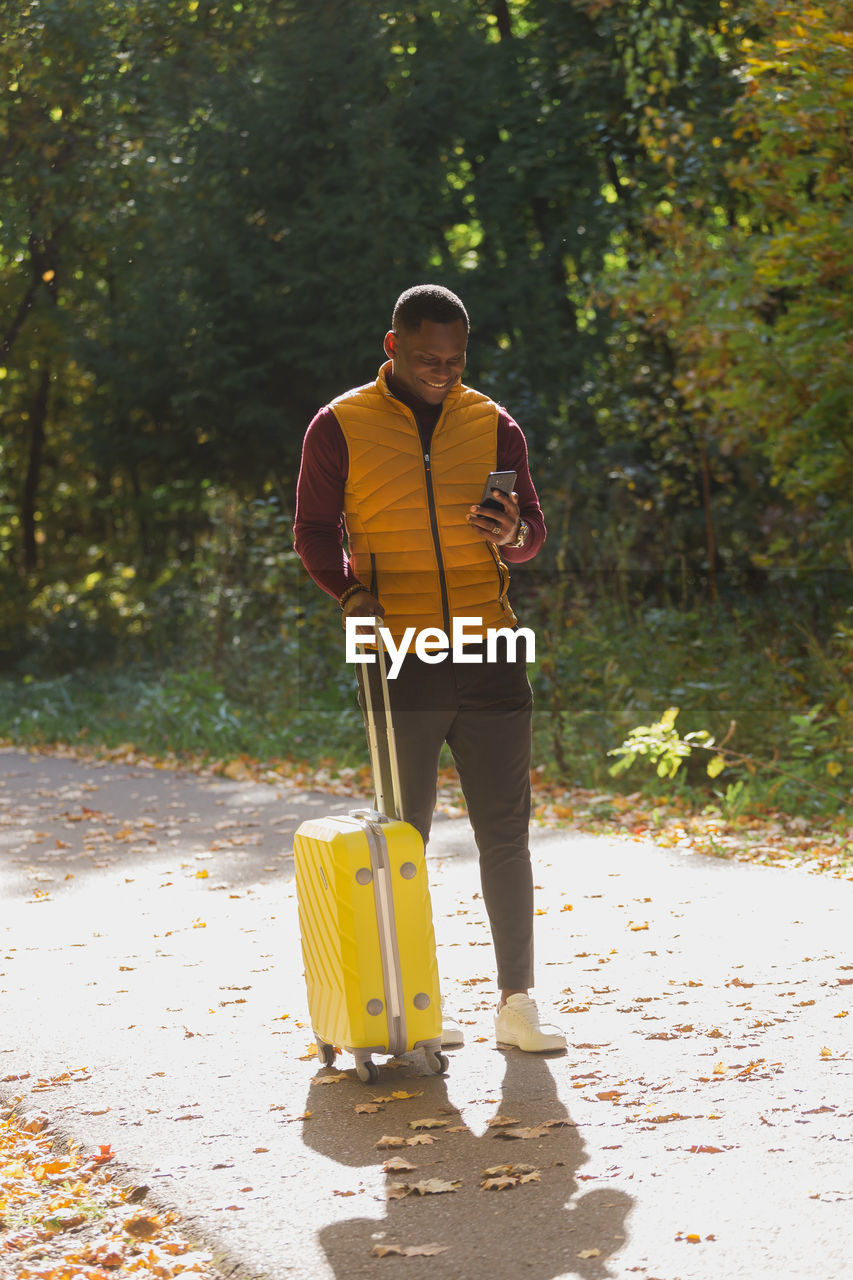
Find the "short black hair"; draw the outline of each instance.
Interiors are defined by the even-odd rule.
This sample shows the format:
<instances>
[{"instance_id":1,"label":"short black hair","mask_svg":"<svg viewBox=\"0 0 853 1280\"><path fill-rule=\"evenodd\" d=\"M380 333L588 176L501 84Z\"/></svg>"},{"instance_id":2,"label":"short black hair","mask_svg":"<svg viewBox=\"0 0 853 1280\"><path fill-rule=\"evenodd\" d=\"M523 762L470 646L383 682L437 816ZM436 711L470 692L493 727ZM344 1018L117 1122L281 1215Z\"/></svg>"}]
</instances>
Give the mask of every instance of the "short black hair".
<instances>
[{"instance_id":1,"label":"short black hair","mask_svg":"<svg viewBox=\"0 0 853 1280\"><path fill-rule=\"evenodd\" d=\"M469 329L469 320L467 312L459 297L444 286L433 284L421 284L409 288L400 295L395 305L392 318L392 328L395 332L402 328L412 331L418 330L424 321L443 324L449 324L462 319L467 333Z\"/></svg>"}]
</instances>

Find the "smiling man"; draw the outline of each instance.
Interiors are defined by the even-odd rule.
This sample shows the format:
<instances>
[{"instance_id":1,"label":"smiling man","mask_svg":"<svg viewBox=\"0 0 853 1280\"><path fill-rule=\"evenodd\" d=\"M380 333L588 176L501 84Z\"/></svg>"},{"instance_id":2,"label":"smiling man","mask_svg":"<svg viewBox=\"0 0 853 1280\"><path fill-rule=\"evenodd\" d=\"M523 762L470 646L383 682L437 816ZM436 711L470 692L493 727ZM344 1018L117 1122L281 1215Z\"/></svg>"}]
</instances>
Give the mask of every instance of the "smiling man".
<instances>
[{"instance_id":1,"label":"smiling man","mask_svg":"<svg viewBox=\"0 0 853 1280\"><path fill-rule=\"evenodd\" d=\"M432 406L440 405L450 390L460 379L465 366L468 330L462 317L445 324L424 319L415 330L406 329L406 309L398 304L393 322L397 327L386 334L384 345L386 353L392 361L392 381L396 386Z\"/></svg>"},{"instance_id":2,"label":"smiling man","mask_svg":"<svg viewBox=\"0 0 853 1280\"><path fill-rule=\"evenodd\" d=\"M442 286L427 284L408 289L397 301L383 347L388 358L374 381L345 393L316 414L305 436L294 526L296 548L314 581L340 603L344 619L379 616L398 647L408 635L449 634L464 618L465 651L428 655L428 646L412 644L389 687L399 763L403 816L428 840L435 803L439 754L446 741L457 767L479 853L481 881L496 954L499 999L495 1025L497 1042L532 1052L565 1049L563 1033L543 1026L529 991L533 983L533 892L529 844L532 697L525 666L509 636L500 651L485 639L513 629L517 620L507 598L509 575L506 562L531 560L545 540L545 523L529 471L526 442L519 425L489 397L462 384L470 321L460 298ZM514 492L493 491L494 507L481 506L484 485L492 472L515 472ZM447 1018L443 1034L444 1045L462 1044L461 1028Z\"/></svg>"}]
</instances>

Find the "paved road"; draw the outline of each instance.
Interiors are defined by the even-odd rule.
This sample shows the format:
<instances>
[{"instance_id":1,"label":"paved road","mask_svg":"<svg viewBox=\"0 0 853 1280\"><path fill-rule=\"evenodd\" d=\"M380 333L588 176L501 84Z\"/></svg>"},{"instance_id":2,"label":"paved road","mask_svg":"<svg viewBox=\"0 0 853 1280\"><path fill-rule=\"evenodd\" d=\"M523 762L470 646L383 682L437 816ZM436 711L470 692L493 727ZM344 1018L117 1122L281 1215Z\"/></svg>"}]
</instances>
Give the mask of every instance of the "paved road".
<instances>
[{"instance_id":1,"label":"paved road","mask_svg":"<svg viewBox=\"0 0 853 1280\"><path fill-rule=\"evenodd\" d=\"M377 1088L365 1089L343 1060L344 1079L310 1061L292 874L292 832L304 816L352 806L343 798L117 764L89 764L0 750L0 1077L30 1076L0 1084L1 1094L47 1110L65 1131L89 1145L112 1143L123 1180L150 1185L158 1203L178 1206L228 1274L277 1280L449 1274L464 1280L576 1277L607 1280L847 1280L853 1276L853 884L559 831L534 832L540 1003L552 1005L569 1034L569 1053L545 1059L496 1050L492 1037L492 959L466 821L439 820L429 858L443 983L469 1038L443 1079L427 1075L415 1059L383 1067ZM401 1179L459 1182L454 1191L388 1201L380 1137L437 1137L402 1152L418 1170ZM539 1178L506 1190L482 1190L483 1170L506 1163L533 1165ZM369 1253L375 1243L449 1246L437 1257L377 1259ZM505 1140L490 1122L502 1115L534 1135ZM374 1097L387 1098L370 1114L355 1109ZM445 1121L438 1129L413 1129L423 1119Z\"/></svg>"}]
</instances>

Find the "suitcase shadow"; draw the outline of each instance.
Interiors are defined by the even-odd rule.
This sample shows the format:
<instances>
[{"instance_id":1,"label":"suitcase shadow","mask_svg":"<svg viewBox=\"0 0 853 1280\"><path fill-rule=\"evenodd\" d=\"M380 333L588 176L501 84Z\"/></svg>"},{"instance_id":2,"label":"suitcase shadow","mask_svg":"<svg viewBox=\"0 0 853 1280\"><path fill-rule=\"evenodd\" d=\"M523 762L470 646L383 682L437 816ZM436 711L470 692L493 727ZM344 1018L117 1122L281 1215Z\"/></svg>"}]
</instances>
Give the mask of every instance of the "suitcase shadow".
<instances>
[{"instance_id":1,"label":"suitcase shadow","mask_svg":"<svg viewBox=\"0 0 853 1280\"><path fill-rule=\"evenodd\" d=\"M406 1275L417 1280L438 1268L464 1280L477 1280L521 1274L539 1280L576 1275L587 1280L606 1280L619 1274L610 1269L610 1259L624 1247L632 1198L608 1183L582 1192L579 1171L588 1159L583 1141L561 1099L547 1059L507 1050L499 1100L486 1110L478 1109L475 1129L466 1126L464 1116L473 1089L483 1096L483 1077L478 1071L476 1081L460 1072L457 1103L452 1099L453 1067L449 1076L416 1075L414 1070L382 1071L377 1087L366 1088L354 1081L322 1086L316 1076L308 1092L303 1137L305 1144L341 1165L380 1168L390 1157L404 1157L415 1170L387 1174L387 1184L435 1180L460 1184L452 1191L436 1194L411 1194L384 1202L373 1175L366 1179L371 1215L330 1222L342 1209L339 1199L325 1211L317 1204L318 1238L337 1280L376 1273L375 1247L440 1245L447 1250L432 1256L406 1256ZM511 1171L490 1175L505 1180L522 1166L532 1167L539 1177L500 1189L484 1189L487 1172L509 1164ZM424 1090L422 1096L384 1103L376 1114L356 1114L355 1106L394 1091ZM435 1143L382 1150L375 1145L386 1136L409 1138L422 1131L436 1138ZM487 1125L496 1118L516 1121L510 1128L535 1131L520 1138L499 1138L502 1128ZM445 1126L420 1131L410 1125L424 1118L445 1120Z\"/></svg>"}]
</instances>

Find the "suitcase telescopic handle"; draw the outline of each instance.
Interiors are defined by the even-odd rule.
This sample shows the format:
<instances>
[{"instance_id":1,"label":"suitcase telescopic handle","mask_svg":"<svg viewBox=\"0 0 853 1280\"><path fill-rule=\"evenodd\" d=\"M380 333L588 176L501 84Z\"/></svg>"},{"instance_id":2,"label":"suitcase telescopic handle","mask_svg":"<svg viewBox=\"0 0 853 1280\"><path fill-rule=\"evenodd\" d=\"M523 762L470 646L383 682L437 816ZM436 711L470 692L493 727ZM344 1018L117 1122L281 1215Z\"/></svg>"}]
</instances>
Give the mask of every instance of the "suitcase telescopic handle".
<instances>
[{"instance_id":1,"label":"suitcase telescopic handle","mask_svg":"<svg viewBox=\"0 0 853 1280\"><path fill-rule=\"evenodd\" d=\"M401 790L395 736L391 712L384 644L378 618L376 624L376 663L378 670L386 730L386 743L390 780L390 792L386 795L385 771L382 766L382 755L369 670L365 672L364 685L367 734L376 795L376 805L379 812L389 817L397 819L402 819Z\"/></svg>"}]
</instances>

